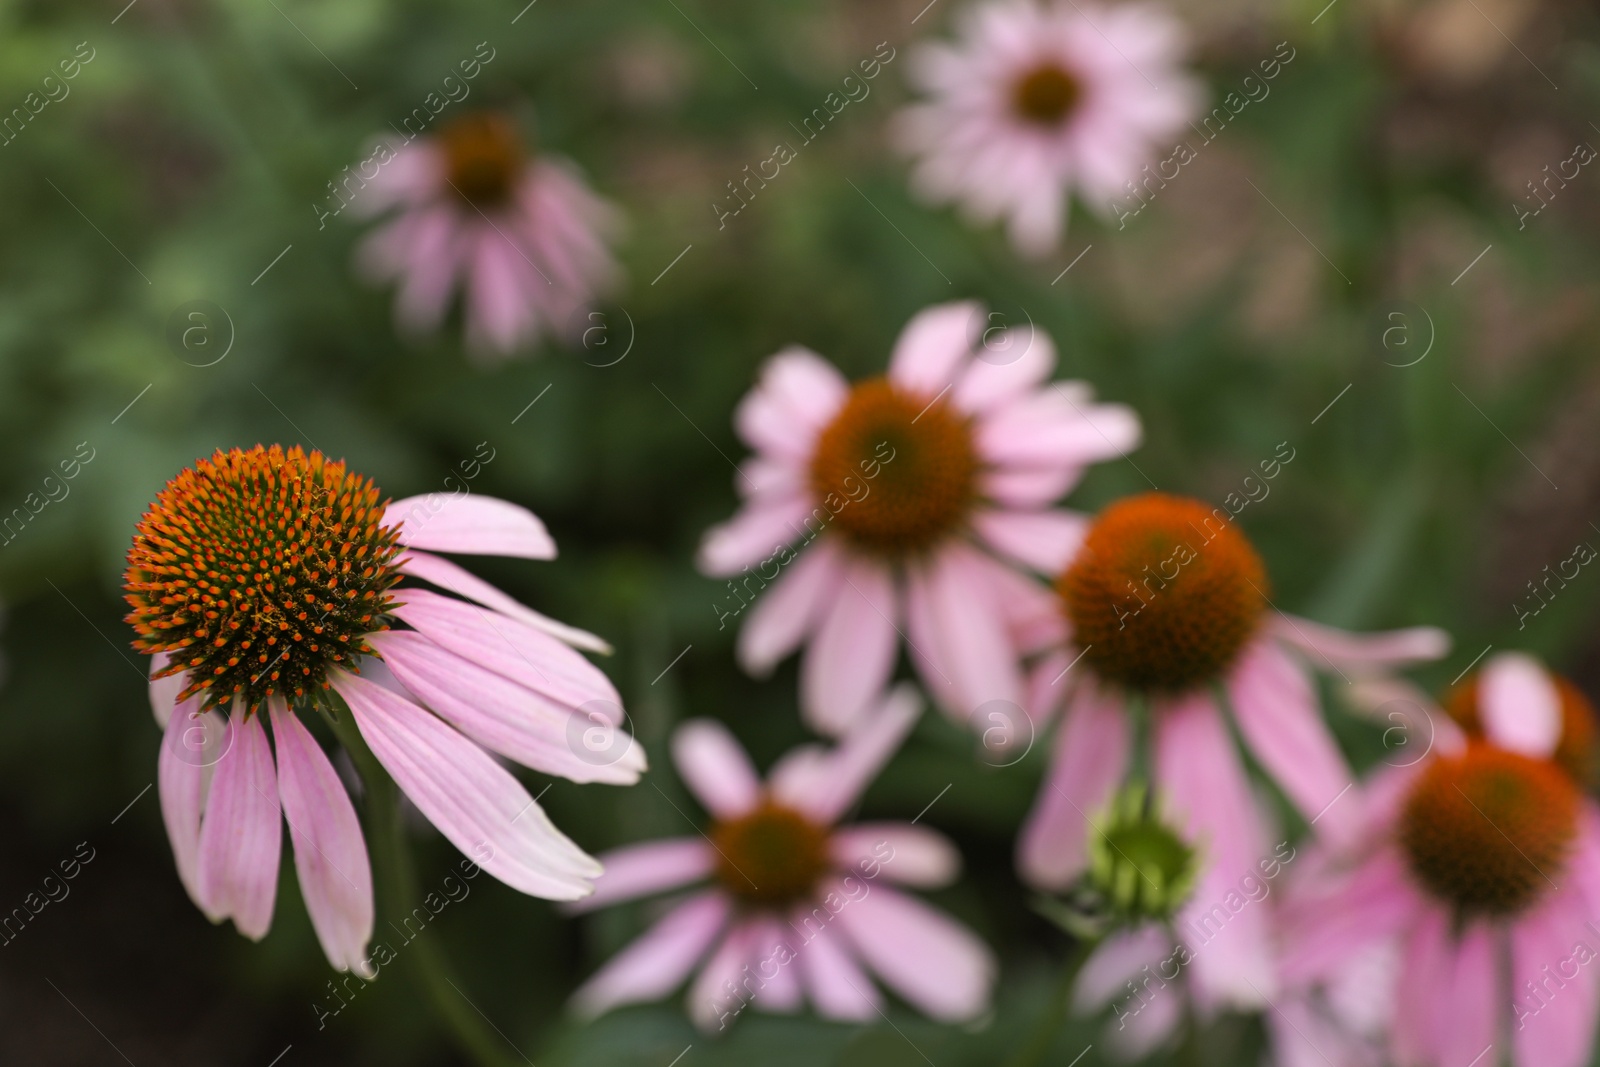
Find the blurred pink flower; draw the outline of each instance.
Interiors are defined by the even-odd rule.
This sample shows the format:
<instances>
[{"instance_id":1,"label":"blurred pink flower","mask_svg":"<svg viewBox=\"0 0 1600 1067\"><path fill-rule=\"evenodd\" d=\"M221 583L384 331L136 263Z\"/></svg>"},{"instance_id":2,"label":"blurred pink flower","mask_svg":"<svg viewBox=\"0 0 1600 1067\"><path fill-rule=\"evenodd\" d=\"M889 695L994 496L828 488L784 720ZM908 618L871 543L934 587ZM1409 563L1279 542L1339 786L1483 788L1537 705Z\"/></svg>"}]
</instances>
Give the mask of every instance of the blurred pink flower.
<instances>
[{"instance_id":1,"label":"blurred pink flower","mask_svg":"<svg viewBox=\"0 0 1600 1067\"><path fill-rule=\"evenodd\" d=\"M352 802L321 747L300 719L315 707L346 714L324 691L337 692L366 745L408 798L461 852L512 888L549 899L573 900L590 892L601 867L562 834L494 754L579 782L633 783L645 768L643 752L622 732L620 699L607 677L570 646L604 650L603 641L544 617L431 551L553 559L556 547L538 518L521 507L485 497L423 496L382 504L375 484L316 453L258 447L202 459L168 484L142 520L128 558L127 591L139 649L153 654L149 696L165 735L158 766L159 798L180 877L191 898L215 923L231 917L240 933L258 941L270 927L278 881L282 817L288 824L301 891L320 942L334 967L361 971L375 916L368 854ZM435 593L401 578L416 579L466 599ZM617 743L595 747L597 730Z\"/></svg>"},{"instance_id":2,"label":"blurred pink flower","mask_svg":"<svg viewBox=\"0 0 1600 1067\"><path fill-rule=\"evenodd\" d=\"M1427 627L1361 637L1268 610L1267 578L1260 559L1227 512L1184 498L1153 492L1119 500L1102 511L1056 584L1069 637L1040 660L1031 672L1027 705L1042 729L1056 708L1064 706L1051 769L1018 839L1018 864L1025 881L1042 889L1065 890L1083 873L1090 825L1138 760L1145 765L1176 827L1200 848L1203 870L1193 898L1177 917L1179 938L1205 941L1193 962L1193 991L1200 1005L1260 1006L1275 986L1268 908L1218 908L1220 902L1244 898L1277 850L1233 738L1236 730L1254 759L1319 833L1338 833L1354 823L1357 805L1338 803L1355 780L1323 720L1308 666L1355 674L1438 657L1448 648L1446 635ZM1139 738L1148 738L1149 754L1134 752Z\"/></svg>"},{"instance_id":3,"label":"blurred pink flower","mask_svg":"<svg viewBox=\"0 0 1600 1067\"><path fill-rule=\"evenodd\" d=\"M703 835L623 847L601 857L606 869L594 894L573 909L586 910L711 879L712 883L674 901L661 919L596 973L573 997L576 1009L592 1017L624 1003L656 999L673 991L699 964L700 972L688 991L688 1012L701 1029L724 1029L748 1005L775 1012L794 1012L805 998L824 1017L860 1021L877 1018L882 999L862 964L919 1010L942 1021L969 1021L985 1012L997 966L986 946L964 927L887 883L934 889L954 881L961 861L952 844L931 828L899 823L865 823L843 828L834 826L900 744L920 711L920 701L909 685L890 693L836 748L805 744L779 760L763 785L746 755L722 725L708 719L686 722L674 735L673 752L681 777L716 821Z\"/></svg>"},{"instance_id":4,"label":"blurred pink flower","mask_svg":"<svg viewBox=\"0 0 1600 1067\"><path fill-rule=\"evenodd\" d=\"M495 113L472 113L442 127L437 134L399 147L350 203L358 213L371 216L397 207L399 214L366 239L359 252L359 264L373 279L399 281L395 313L402 328L430 331L441 323L459 281L463 291L467 342L472 352L501 359L542 336L573 336L589 324L581 318L598 294L613 284L619 271L605 243L620 228L618 212L589 189L571 162L555 156L526 156L510 118Z\"/></svg>"},{"instance_id":5,"label":"blurred pink flower","mask_svg":"<svg viewBox=\"0 0 1600 1067\"><path fill-rule=\"evenodd\" d=\"M1087 384L1048 381L1057 359L1051 339L1038 328L986 328L989 319L975 302L955 302L925 309L912 319L895 344L887 377L851 384L823 357L797 346L774 355L735 413L738 433L758 454L742 466L735 484L746 503L735 519L707 531L698 564L710 576L742 575L730 616L770 582L738 634L738 658L746 670L759 676L808 641L800 682L802 712L813 727L834 736L846 731L893 675L902 636L930 694L961 722L987 701L1019 706L1024 694L1018 655L1060 637L1061 625L1051 597L1030 576L1030 569L1054 574L1072 554L1086 527L1085 517L1049 506L1077 482L1089 464L1135 448L1141 433L1135 414L1122 405L1094 403Z\"/></svg>"},{"instance_id":6,"label":"blurred pink flower","mask_svg":"<svg viewBox=\"0 0 1600 1067\"><path fill-rule=\"evenodd\" d=\"M1524 1067L1578 1067L1591 1061L1600 1002L1600 937L1589 917L1600 913L1600 811L1554 756L1562 741L1561 697L1556 681L1532 657L1508 652L1487 662L1477 687L1477 736L1467 736L1445 715L1435 715L1431 750L1425 759L1381 770L1364 788L1362 831L1348 842L1328 842L1318 874L1298 882L1286 917L1282 968L1286 981L1310 985L1326 981L1369 945L1388 943L1399 947L1389 1042L1392 1059L1421 1067L1446 1067L1480 1060Z\"/></svg>"},{"instance_id":7,"label":"blurred pink flower","mask_svg":"<svg viewBox=\"0 0 1600 1067\"><path fill-rule=\"evenodd\" d=\"M1032 0L993 0L962 13L959 44L926 44L912 59L913 83L932 98L898 115L897 138L904 150L917 158L912 174L913 188L932 202L958 202L981 223L1005 216L1012 244L1026 255L1043 255L1057 246L1065 230L1068 194L1075 189L1097 210L1129 194L1124 186L1140 180L1140 170L1199 109L1203 87L1178 69L1185 38L1181 25L1157 5L1135 3L1110 8L1070 2L1037 3Z\"/></svg>"}]
</instances>

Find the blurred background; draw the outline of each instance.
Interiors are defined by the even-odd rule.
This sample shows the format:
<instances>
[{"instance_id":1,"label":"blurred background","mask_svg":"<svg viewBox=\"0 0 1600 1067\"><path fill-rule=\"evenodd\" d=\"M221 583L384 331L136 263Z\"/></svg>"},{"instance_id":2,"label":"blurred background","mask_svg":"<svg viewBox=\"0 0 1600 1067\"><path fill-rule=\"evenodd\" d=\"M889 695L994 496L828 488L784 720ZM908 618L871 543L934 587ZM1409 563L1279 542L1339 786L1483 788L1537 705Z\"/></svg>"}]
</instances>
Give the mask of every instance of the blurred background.
<instances>
[{"instance_id":1,"label":"blurred background","mask_svg":"<svg viewBox=\"0 0 1600 1067\"><path fill-rule=\"evenodd\" d=\"M1488 646L1535 650L1598 694L1597 574L1583 572L1545 606L1528 589L1585 542L1600 547L1600 301L1600 178L1590 171L1529 191L1586 145L1600 145L1600 32L1593 4L1557 0L1186 0L1178 6L1214 106L1275 52L1294 59L1136 218L1105 223L1078 207L1059 256L1026 264L1002 240L913 200L886 135L915 42L947 34L963 0L634 0L267 0L3 0L0 4L0 116L53 89L0 134L0 514L26 509L0 536L5 676L0 688L0 913L19 905L61 861L93 852L69 890L0 948L0 1063L444 1065L464 1062L401 960L318 1028L332 973L318 948L286 862L272 932L259 946L205 922L177 881L153 790L159 739L120 602L122 561L135 521L168 477L218 447L300 443L346 459L396 497L442 489L461 461L493 451L472 489L528 505L547 521L563 552L556 563L485 560L473 568L534 606L607 637L619 650L602 664L620 687L660 791L552 783L542 803L589 850L690 830L673 804L699 816L664 755L667 732L690 715L724 719L764 765L800 739L792 661L760 685L738 672L716 607L727 591L691 565L700 532L733 512L731 411L764 358L792 341L817 349L858 377L879 373L900 326L925 304L969 296L1049 330L1063 355L1061 372L1139 410L1147 435L1133 462L1099 467L1070 501L1084 510L1148 485L1219 501L1284 441L1296 458L1239 520L1269 562L1278 607L1349 627L1441 624L1458 637L1454 654L1418 679L1437 689ZM577 1025L562 1007L575 985L649 919L644 906L574 920L485 878L432 925L465 998L505 1037L507 1061L559 1065L995 1063L1039 1013L1068 939L1035 913L1011 871L1012 838L1040 780L1043 750L1008 768L985 765L972 738L931 714L863 802L866 817L923 817L960 842L968 874L934 899L988 939L1003 960L994 1018L974 1029L936 1027L901 1007L873 1027L747 1014L727 1038L695 1034L676 999ZM364 228L347 214L318 223L329 185L482 44L494 51L468 101L510 109L535 147L571 157L627 215L626 281L572 342L489 368L462 352L458 322L422 341L396 335L390 294L355 279L351 253ZM884 42L895 52L882 75L737 216L719 222L713 203ZM1199 1061L1253 1064L1264 1047L1259 1021L1219 1021ZM436 886L459 860L451 846L418 825L418 882ZM1381 727L1343 715L1335 727L1357 763L1375 760ZM1098 1036L1098 1022L1078 1021L1058 1042L1063 1065ZM379 898L379 923L413 904ZM207 332L183 339L199 308Z\"/></svg>"}]
</instances>

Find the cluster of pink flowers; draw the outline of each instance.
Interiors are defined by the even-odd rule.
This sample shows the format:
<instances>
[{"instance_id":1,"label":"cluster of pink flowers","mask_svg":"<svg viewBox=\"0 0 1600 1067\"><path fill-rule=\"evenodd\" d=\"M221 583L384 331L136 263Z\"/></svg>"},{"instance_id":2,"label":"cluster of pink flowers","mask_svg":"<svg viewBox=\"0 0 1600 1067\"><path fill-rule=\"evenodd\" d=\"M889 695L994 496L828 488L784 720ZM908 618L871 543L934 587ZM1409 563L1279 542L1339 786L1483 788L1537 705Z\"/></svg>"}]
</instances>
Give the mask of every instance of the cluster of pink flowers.
<instances>
[{"instance_id":1,"label":"cluster of pink flowers","mask_svg":"<svg viewBox=\"0 0 1600 1067\"><path fill-rule=\"evenodd\" d=\"M333 735L365 775L386 775L448 840L503 883L577 912L665 894L658 918L575 992L573 1008L587 1017L687 988L687 1013L703 1029L726 1029L746 1008L866 1021L885 1011L887 991L934 1020L972 1023L989 1012L1000 966L979 936L911 891L947 887L961 872L955 845L917 822L850 822L848 814L915 727L925 699L976 733L1003 719L1007 745L1048 737L1049 767L1016 841L1016 872L1031 890L1068 897L1086 885L1118 886L1095 866L1120 796L1149 794L1143 815L1182 845L1144 911L1115 914L1082 973L1072 1004L1110 1015L1111 1045L1135 1058L1172 1041L1185 1019L1262 1012L1283 1064L1382 1064L1577 1067L1589 1059L1600 1001L1600 810L1587 792L1597 775L1594 712L1573 686L1523 653L1494 654L1435 705L1397 672L1445 656L1449 640L1433 627L1353 635L1277 609L1267 568L1231 510L1160 490L1126 496L1089 515L1061 505L1093 464L1125 458L1142 438L1137 415L1078 381L1055 380L1056 346L1038 327L994 333L978 302L927 307L908 322L878 377L852 383L822 355L796 345L771 356L732 418L752 454L738 470L739 512L704 535L698 567L739 592L738 663L763 678L796 653L802 719L825 740L796 747L761 776L726 726L705 717L680 724L670 742L677 774L706 815L699 834L589 855L552 824L506 762L584 783L631 785L647 771L610 679L582 655L606 643L525 606L436 552L552 560L555 542L526 508L485 497L385 499L371 482L324 455L274 447L220 451L173 478L140 522L127 565L128 619L150 661L162 811L182 884L205 915L257 940L271 927L285 821L301 893L330 963L371 975L374 885L358 809L318 736ZM928 46L915 73L928 98L899 117L919 192L1007 222L1012 240L1030 255L1060 243L1069 191L1105 203L1196 106L1200 90L1178 67L1183 35L1159 9L998 0L969 12L960 46ZM399 279L402 324L435 327L464 279L466 335L478 350L501 353L570 325L616 272L604 239L615 216L560 159L529 159L505 117L474 114L396 153L359 204L368 213L397 210L361 251L373 275ZM1342 686L1353 708L1409 703L1407 758L1360 779L1329 728L1321 688Z\"/></svg>"}]
</instances>

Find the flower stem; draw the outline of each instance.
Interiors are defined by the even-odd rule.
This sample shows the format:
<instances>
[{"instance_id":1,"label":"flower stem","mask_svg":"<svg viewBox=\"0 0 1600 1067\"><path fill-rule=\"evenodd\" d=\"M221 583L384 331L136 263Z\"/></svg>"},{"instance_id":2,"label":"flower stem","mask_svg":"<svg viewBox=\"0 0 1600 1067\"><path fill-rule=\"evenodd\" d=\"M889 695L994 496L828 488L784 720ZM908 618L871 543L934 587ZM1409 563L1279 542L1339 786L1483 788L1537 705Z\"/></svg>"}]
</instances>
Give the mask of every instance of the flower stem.
<instances>
[{"instance_id":1,"label":"flower stem","mask_svg":"<svg viewBox=\"0 0 1600 1067\"><path fill-rule=\"evenodd\" d=\"M356 764L366 789L366 814L375 874L393 914L409 914L408 907L420 899L412 860L400 816L400 793L391 777L374 757L357 730L347 708L340 715L323 715ZM485 1067L514 1067L515 1063L501 1048L508 1042L497 1034L460 989L435 934L431 940L424 932L405 942L412 965L407 969L462 1049Z\"/></svg>"},{"instance_id":2,"label":"flower stem","mask_svg":"<svg viewBox=\"0 0 1600 1067\"><path fill-rule=\"evenodd\" d=\"M1037 1067L1044 1062L1070 1012L1072 995L1077 979L1088 959L1100 942L1101 937L1089 937L1079 941L1065 964L1047 1005L1040 1017L1027 1044L1009 1062L1007 1067Z\"/></svg>"}]
</instances>

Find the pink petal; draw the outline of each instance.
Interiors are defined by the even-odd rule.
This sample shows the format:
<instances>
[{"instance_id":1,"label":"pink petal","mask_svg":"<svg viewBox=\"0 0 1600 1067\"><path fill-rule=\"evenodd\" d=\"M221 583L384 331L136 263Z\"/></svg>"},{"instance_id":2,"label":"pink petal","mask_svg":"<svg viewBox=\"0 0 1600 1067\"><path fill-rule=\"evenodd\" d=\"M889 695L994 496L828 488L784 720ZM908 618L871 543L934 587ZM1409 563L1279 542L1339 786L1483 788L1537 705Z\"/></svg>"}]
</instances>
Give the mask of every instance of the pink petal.
<instances>
[{"instance_id":1,"label":"pink petal","mask_svg":"<svg viewBox=\"0 0 1600 1067\"><path fill-rule=\"evenodd\" d=\"M533 302L538 296L536 287L552 285L548 277L539 277L526 253L502 227L498 230L485 226L476 235L469 262L470 280L467 292L467 315L471 339L504 352L511 352L531 332L534 325Z\"/></svg>"},{"instance_id":2,"label":"pink petal","mask_svg":"<svg viewBox=\"0 0 1600 1067\"><path fill-rule=\"evenodd\" d=\"M712 1032L727 1029L752 999L753 989L744 987L746 966L753 962L756 949L754 942L755 925L751 919L736 918L723 940L692 984L687 997L688 1015L701 1031Z\"/></svg>"},{"instance_id":3,"label":"pink petal","mask_svg":"<svg viewBox=\"0 0 1600 1067\"><path fill-rule=\"evenodd\" d=\"M976 344L985 322L982 306L969 300L931 306L914 316L897 339L890 361L889 376L893 383L914 393L935 396L955 382L961 366Z\"/></svg>"},{"instance_id":4,"label":"pink petal","mask_svg":"<svg viewBox=\"0 0 1600 1067\"><path fill-rule=\"evenodd\" d=\"M271 749L259 716L235 714L229 717L231 743L224 741L225 753L217 763L200 832L197 879L202 905L214 922L231 917L240 933L256 941L264 937L270 927L277 885L281 837L279 797Z\"/></svg>"},{"instance_id":5,"label":"pink petal","mask_svg":"<svg viewBox=\"0 0 1600 1067\"><path fill-rule=\"evenodd\" d=\"M1073 1000L1075 1010L1082 1013L1095 1012L1114 1002L1129 1001L1139 1004L1127 986L1130 981L1143 992L1142 971L1151 973L1150 990L1158 989L1161 981L1160 964L1176 951L1172 937L1159 924L1146 924L1136 927L1111 933L1086 961L1075 988ZM1167 971L1175 969L1169 964Z\"/></svg>"},{"instance_id":6,"label":"pink petal","mask_svg":"<svg viewBox=\"0 0 1600 1067\"><path fill-rule=\"evenodd\" d=\"M621 1004L657 999L669 993L681 983L725 925L730 911L728 899L716 890L694 896L677 907L609 961L572 996L573 1007L580 1015L593 1018Z\"/></svg>"},{"instance_id":7,"label":"pink petal","mask_svg":"<svg viewBox=\"0 0 1600 1067\"><path fill-rule=\"evenodd\" d=\"M1401 975L1397 987L1394 1040L1395 1057L1403 1062L1470 1064L1498 1042L1497 1031L1505 1012L1503 993L1497 991L1499 966L1493 929L1484 922L1473 922L1458 937L1447 914L1429 910L1416 922L1404 951Z\"/></svg>"},{"instance_id":8,"label":"pink petal","mask_svg":"<svg viewBox=\"0 0 1600 1067\"><path fill-rule=\"evenodd\" d=\"M918 900L879 883L858 899L848 901L836 918L865 962L894 990L930 1017L946 1022L969 1021L985 1012L998 966L987 946L967 929Z\"/></svg>"},{"instance_id":9,"label":"pink petal","mask_svg":"<svg viewBox=\"0 0 1600 1067\"><path fill-rule=\"evenodd\" d=\"M1055 346L1046 332L1034 325L1007 325L1001 334L985 330L974 359L970 362L952 394L952 401L962 412L979 413L1012 399L1036 387L1046 379L1057 364Z\"/></svg>"},{"instance_id":10,"label":"pink petal","mask_svg":"<svg viewBox=\"0 0 1600 1067\"><path fill-rule=\"evenodd\" d=\"M853 556L845 558L833 601L825 606L802 663L800 682L800 701L807 723L822 733L837 736L858 719L891 678L898 650L897 609L894 579L886 566L876 560Z\"/></svg>"},{"instance_id":11,"label":"pink petal","mask_svg":"<svg viewBox=\"0 0 1600 1067\"><path fill-rule=\"evenodd\" d=\"M831 823L852 806L901 745L922 712L922 699L913 686L903 683L890 691L871 712L860 720L832 751L815 760L814 772L790 800L821 822Z\"/></svg>"},{"instance_id":12,"label":"pink petal","mask_svg":"<svg viewBox=\"0 0 1600 1067\"><path fill-rule=\"evenodd\" d=\"M150 669L149 696L153 713L158 726L165 731L180 692L187 686L189 680L186 671L160 678L154 676L169 665L170 657L165 653L156 653L151 656Z\"/></svg>"},{"instance_id":13,"label":"pink petal","mask_svg":"<svg viewBox=\"0 0 1600 1067\"><path fill-rule=\"evenodd\" d=\"M802 993L793 945L793 932L776 918L769 916L756 920L752 934L753 960L750 969L755 989L753 1001L758 1008L769 1012L790 1013L798 1011L802 1002Z\"/></svg>"},{"instance_id":14,"label":"pink petal","mask_svg":"<svg viewBox=\"0 0 1600 1067\"><path fill-rule=\"evenodd\" d=\"M807 547L751 608L737 638L737 659L746 672L759 678L767 676L777 663L794 651L813 630L825 607L836 599L844 562L840 540L824 538Z\"/></svg>"},{"instance_id":15,"label":"pink petal","mask_svg":"<svg viewBox=\"0 0 1600 1067\"><path fill-rule=\"evenodd\" d=\"M1574 892L1555 892L1537 909L1516 921L1510 928L1512 977L1514 1063L1528 1067L1581 1067L1590 1063L1600 1002L1597 998L1597 979L1593 964L1597 947L1596 937L1586 923L1582 896Z\"/></svg>"},{"instance_id":16,"label":"pink petal","mask_svg":"<svg viewBox=\"0 0 1600 1067\"><path fill-rule=\"evenodd\" d=\"M216 915L201 893L198 871L202 815L216 764L226 755L234 737L223 714L213 711L199 712L200 702L198 696L173 709L169 715L158 760L158 793L164 822L181 882L193 902L209 915Z\"/></svg>"},{"instance_id":17,"label":"pink petal","mask_svg":"<svg viewBox=\"0 0 1600 1067\"><path fill-rule=\"evenodd\" d=\"M852 1021L864 1021L877 1019L881 998L872 981L852 958L841 935L831 923L831 915L825 908L814 911L801 906L790 924L804 939L796 945L800 972L807 994L819 1014L825 1018ZM826 922L815 919L816 913L830 917Z\"/></svg>"},{"instance_id":18,"label":"pink petal","mask_svg":"<svg viewBox=\"0 0 1600 1067\"><path fill-rule=\"evenodd\" d=\"M588 894L601 866L558 831L522 785L484 750L420 706L364 678L339 672L330 677L334 688L348 704L364 740L409 799L450 842L490 874L517 890L549 899L572 900Z\"/></svg>"},{"instance_id":19,"label":"pink petal","mask_svg":"<svg viewBox=\"0 0 1600 1067\"><path fill-rule=\"evenodd\" d=\"M1124 455L1139 444L1142 433L1138 418L1131 409L1119 404L1079 403L1069 393L1049 388L994 409L978 425L975 442L981 455L991 464L1029 466L1052 465L1079 467L1098 461Z\"/></svg>"},{"instance_id":20,"label":"pink petal","mask_svg":"<svg viewBox=\"0 0 1600 1067\"><path fill-rule=\"evenodd\" d=\"M567 906L568 913L588 912L620 902L680 887L709 876L716 865L717 855L705 838L695 837L650 842L618 848L597 857L605 872L595 881L594 894Z\"/></svg>"},{"instance_id":21,"label":"pink petal","mask_svg":"<svg viewBox=\"0 0 1600 1067\"><path fill-rule=\"evenodd\" d=\"M1077 466L1053 466L989 468L980 474L980 491L986 497L1004 506L1020 509L1033 509L1050 505L1061 498L1082 477L1083 467Z\"/></svg>"},{"instance_id":22,"label":"pink petal","mask_svg":"<svg viewBox=\"0 0 1600 1067\"><path fill-rule=\"evenodd\" d=\"M1379 851L1348 875L1327 886L1321 878L1315 880L1316 889L1292 896L1281 911L1282 944L1281 969L1285 983L1308 983L1328 977L1371 943L1402 934L1423 906L1411 882L1405 860L1393 847Z\"/></svg>"},{"instance_id":23,"label":"pink petal","mask_svg":"<svg viewBox=\"0 0 1600 1067\"><path fill-rule=\"evenodd\" d=\"M721 723L708 719L696 719L683 723L674 732L671 744L673 760L685 784L710 814L719 819L735 818L753 809L760 799L760 782L755 770L744 750Z\"/></svg>"},{"instance_id":24,"label":"pink petal","mask_svg":"<svg viewBox=\"0 0 1600 1067\"><path fill-rule=\"evenodd\" d=\"M1560 696L1553 682L1538 660L1524 653L1504 652L1491 657L1483 667L1478 692L1479 711L1485 734L1499 746L1536 758L1547 758L1554 752L1563 731Z\"/></svg>"},{"instance_id":25,"label":"pink petal","mask_svg":"<svg viewBox=\"0 0 1600 1067\"><path fill-rule=\"evenodd\" d=\"M911 824L886 822L882 823L859 823L835 833L830 844L830 853L837 864L867 878L869 871L901 884L924 888L941 888L953 882L960 873L961 856L951 841L936 830Z\"/></svg>"},{"instance_id":26,"label":"pink petal","mask_svg":"<svg viewBox=\"0 0 1600 1067\"><path fill-rule=\"evenodd\" d=\"M972 519L974 528L989 544L1002 553L1048 576L1059 575L1079 550L1091 521L1079 514L1061 510L1031 512L988 509L977 512Z\"/></svg>"},{"instance_id":27,"label":"pink petal","mask_svg":"<svg viewBox=\"0 0 1600 1067\"><path fill-rule=\"evenodd\" d=\"M433 712L482 745L523 765L580 783L634 784L646 767L643 748L599 713L589 715L552 701L492 671L469 662L414 631L391 631L372 634L368 640L406 689Z\"/></svg>"},{"instance_id":28,"label":"pink petal","mask_svg":"<svg viewBox=\"0 0 1600 1067\"><path fill-rule=\"evenodd\" d=\"M547 633L576 648L609 655L613 648L602 639L585 631L559 622L528 607L449 560L419 551L409 551L401 558L400 569L403 573L425 580L436 586L469 598L502 614L515 618Z\"/></svg>"},{"instance_id":29,"label":"pink petal","mask_svg":"<svg viewBox=\"0 0 1600 1067\"><path fill-rule=\"evenodd\" d=\"M1259 863L1272 857L1266 831L1246 776L1221 715L1208 693L1200 692L1155 708L1155 779L1180 827L1200 847L1205 867L1191 903L1182 910L1178 935L1195 948L1193 976L1199 995L1216 1003L1255 1007L1274 993L1275 981L1267 909L1245 897L1239 888L1243 879L1259 876Z\"/></svg>"},{"instance_id":30,"label":"pink petal","mask_svg":"<svg viewBox=\"0 0 1600 1067\"><path fill-rule=\"evenodd\" d=\"M331 965L338 970L362 971L374 922L374 902L371 870L361 828L350 798L320 746L279 697L269 700L278 766L278 789L290 834L298 881L317 936Z\"/></svg>"},{"instance_id":31,"label":"pink petal","mask_svg":"<svg viewBox=\"0 0 1600 1067\"><path fill-rule=\"evenodd\" d=\"M1067 888L1087 865L1086 843L1092 820L1104 809L1126 772L1131 744L1126 701L1122 694L1086 679L1074 693L1063 720L1051 767L1018 838L1018 865L1023 878L1034 887L1056 889Z\"/></svg>"},{"instance_id":32,"label":"pink petal","mask_svg":"<svg viewBox=\"0 0 1600 1067\"><path fill-rule=\"evenodd\" d=\"M1227 680L1236 722L1253 753L1303 815L1325 834L1351 825L1357 813L1357 803L1343 804L1344 794L1354 786L1354 777L1321 716L1318 700L1306 672L1272 641L1258 640L1249 645Z\"/></svg>"},{"instance_id":33,"label":"pink petal","mask_svg":"<svg viewBox=\"0 0 1600 1067\"><path fill-rule=\"evenodd\" d=\"M619 725L622 720L620 696L604 673L567 645L548 634L508 616L472 604L409 586L398 594L403 603L392 612L436 644L475 664L497 673L556 702L586 711L594 710Z\"/></svg>"},{"instance_id":34,"label":"pink petal","mask_svg":"<svg viewBox=\"0 0 1600 1067\"><path fill-rule=\"evenodd\" d=\"M940 551L926 568L913 568L909 575L908 619L913 652L929 692L959 721L965 722L979 706L998 699L1020 706L1023 686L1016 651L1005 629L1004 614L993 601L991 585L984 581L984 565L977 552L963 545L952 545Z\"/></svg>"},{"instance_id":35,"label":"pink petal","mask_svg":"<svg viewBox=\"0 0 1600 1067\"><path fill-rule=\"evenodd\" d=\"M746 505L729 521L713 527L706 532L696 558L696 566L702 573L712 577L730 577L782 555L790 544L804 535L808 527L802 525L812 514L815 503L809 495L795 494Z\"/></svg>"},{"instance_id":36,"label":"pink petal","mask_svg":"<svg viewBox=\"0 0 1600 1067\"><path fill-rule=\"evenodd\" d=\"M1431 627L1418 627L1371 634L1353 634L1297 616L1278 615L1271 622L1275 636L1306 652L1318 668L1354 666L1399 666L1439 659L1449 651L1450 639L1444 631Z\"/></svg>"},{"instance_id":37,"label":"pink petal","mask_svg":"<svg viewBox=\"0 0 1600 1067\"><path fill-rule=\"evenodd\" d=\"M533 559L554 559L557 553L555 544L541 521L526 508L495 498L438 494L427 494L394 501L385 511L384 524L401 526L400 542L407 547L453 553L484 554Z\"/></svg>"},{"instance_id":38,"label":"pink petal","mask_svg":"<svg viewBox=\"0 0 1600 1067\"><path fill-rule=\"evenodd\" d=\"M833 417L848 395L849 385L837 368L817 354L800 346L789 346L767 361L755 388L741 401L735 413L735 426L741 436L753 449L807 463L817 432Z\"/></svg>"}]
</instances>

